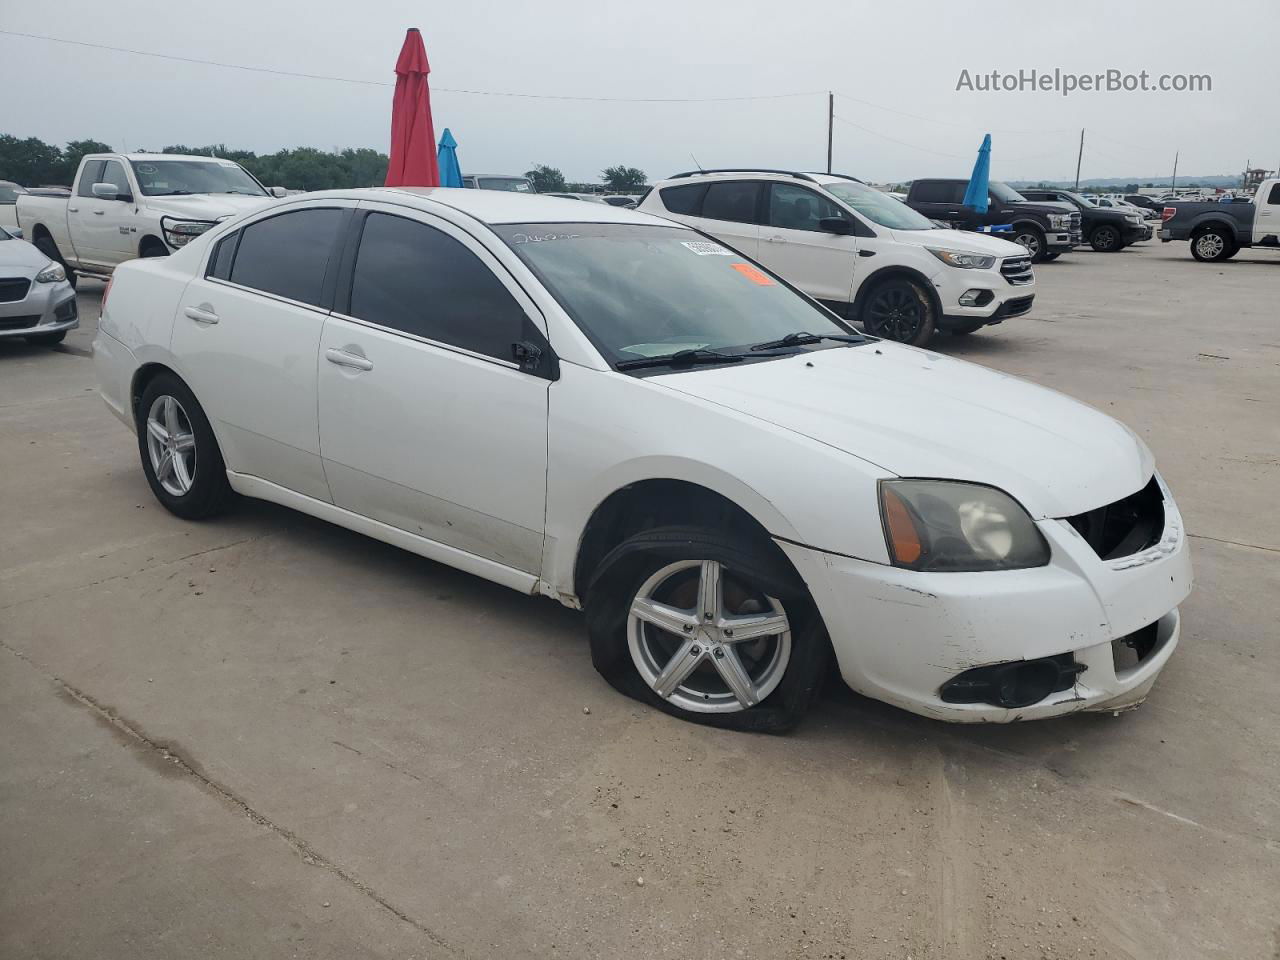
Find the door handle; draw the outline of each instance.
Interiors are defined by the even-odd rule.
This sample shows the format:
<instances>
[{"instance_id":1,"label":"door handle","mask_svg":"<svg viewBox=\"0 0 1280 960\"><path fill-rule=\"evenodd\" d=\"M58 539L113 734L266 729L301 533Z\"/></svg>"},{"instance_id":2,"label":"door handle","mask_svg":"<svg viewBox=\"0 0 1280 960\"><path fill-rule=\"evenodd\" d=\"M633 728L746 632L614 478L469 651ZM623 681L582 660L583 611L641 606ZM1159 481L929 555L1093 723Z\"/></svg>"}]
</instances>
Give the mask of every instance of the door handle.
<instances>
[{"instance_id":1,"label":"door handle","mask_svg":"<svg viewBox=\"0 0 1280 960\"><path fill-rule=\"evenodd\" d=\"M68 207L67 209L69 213L70 212L75 213L73 212L78 212L79 208L77 207Z\"/></svg>"},{"instance_id":2,"label":"door handle","mask_svg":"<svg viewBox=\"0 0 1280 960\"><path fill-rule=\"evenodd\" d=\"M777 235L766 238L767 242L774 243L782 243L786 242L784 237Z\"/></svg>"},{"instance_id":3,"label":"door handle","mask_svg":"<svg viewBox=\"0 0 1280 960\"><path fill-rule=\"evenodd\" d=\"M184 309L184 314L187 318L199 323L207 325L215 324L219 322L219 317L211 311L199 307L189 306Z\"/></svg>"},{"instance_id":4,"label":"door handle","mask_svg":"<svg viewBox=\"0 0 1280 960\"><path fill-rule=\"evenodd\" d=\"M326 350L326 359L336 365L362 371L368 371L373 369L373 363L365 357L356 355L339 349L331 348Z\"/></svg>"},{"instance_id":5,"label":"door handle","mask_svg":"<svg viewBox=\"0 0 1280 960\"><path fill-rule=\"evenodd\" d=\"M99 210L95 210L93 211L94 215L103 216L105 213L105 211Z\"/></svg>"}]
</instances>

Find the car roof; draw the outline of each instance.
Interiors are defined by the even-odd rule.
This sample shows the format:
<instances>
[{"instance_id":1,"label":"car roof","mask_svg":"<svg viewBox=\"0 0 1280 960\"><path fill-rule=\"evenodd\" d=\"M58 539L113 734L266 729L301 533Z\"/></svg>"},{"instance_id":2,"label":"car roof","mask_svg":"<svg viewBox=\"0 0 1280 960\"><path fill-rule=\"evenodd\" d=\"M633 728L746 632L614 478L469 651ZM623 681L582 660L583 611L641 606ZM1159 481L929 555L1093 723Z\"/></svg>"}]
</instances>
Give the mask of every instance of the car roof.
<instances>
[{"instance_id":1,"label":"car roof","mask_svg":"<svg viewBox=\"0 0 1280 960\"><path fill-rule=\"evenodd\" d=\"M226 163L236 163L228 158L218 157L207 155L192 155L168 153L142 153L109 152L103 153L86 154L84 158L89 159L118 158L122 157L131 161L195 160L206 161L211 160Z\"/></svg>"},{"instance_id":2,"label":"car roof","mask_svg":"<svg viewBox=\"0 0 1280 960\"><path fill-rule=\"evenodd\" d=\"M639 224L680 227L672 221L623 207L616 207L606 204L585 204L580 201L543 195L461 188L426 187L385 187L328 192L319 196L341 196L395 203L405 203L429 211L436 204L444 205L488 224L519 223L552 223L575 222Z\"/></svg>"}]
</instances>

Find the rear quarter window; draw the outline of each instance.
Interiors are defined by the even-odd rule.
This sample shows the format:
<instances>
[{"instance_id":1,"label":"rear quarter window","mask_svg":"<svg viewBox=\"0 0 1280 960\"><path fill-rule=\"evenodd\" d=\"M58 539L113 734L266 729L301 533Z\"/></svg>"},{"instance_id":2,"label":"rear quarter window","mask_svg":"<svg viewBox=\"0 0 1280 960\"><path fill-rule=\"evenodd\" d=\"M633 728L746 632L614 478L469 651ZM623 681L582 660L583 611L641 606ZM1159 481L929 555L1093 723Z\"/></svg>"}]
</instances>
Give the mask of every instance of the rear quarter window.
<instances>
[{"instance_id":1,"label":"rear quarter window","mask_svg":"<svg viewBox=\"0 0 1280 960\"><path fill-rule=\"evenodd\" d=\"M707 183L691 184L663 188L659 191L659 195L665 208L670 212L684 215L697 216L701 207L703 199L707 191Z\"/></svg>"}]
</instances>

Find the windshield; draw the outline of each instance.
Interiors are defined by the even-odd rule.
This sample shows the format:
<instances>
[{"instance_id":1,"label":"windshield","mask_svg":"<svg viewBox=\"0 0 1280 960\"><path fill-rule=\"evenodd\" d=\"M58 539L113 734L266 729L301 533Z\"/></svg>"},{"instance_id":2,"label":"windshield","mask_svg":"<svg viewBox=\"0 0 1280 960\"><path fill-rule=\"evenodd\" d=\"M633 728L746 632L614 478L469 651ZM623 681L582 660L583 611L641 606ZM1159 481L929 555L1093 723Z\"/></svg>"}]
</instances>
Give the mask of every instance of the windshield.
<instances>
[{"instance_id":1,"label":"windshield","mask_svg":"<svg viewBox=\"0 0 1280 960\"><path fill-rule=\"evenodd\" d=\"M931 230L936 228L932 222L903 203L872 187L851 181L824 184L825 189L860 214L875 223L892 229L905 230Z\"/></svg>"},{"instance_id":2,"label":"windshield","mask_svg":"<svg viewBox=\"0 0 1280 960\"><path fill-rule=\"evenodd\" d=\"M261 185L240 166L230 162L210 159L206 160L160 160L130 161L141 191L145 196L164 196L198 194L240 194L254 196L268 196Z\"/></svg>"},{"instance_id":3,"label":"windshield","mask_svg":"<svg viewBox=\"0 0 1280 960\"><path fill-rule=\"evenodd\" d=\"M1005 203L1026 202L1023 196L1003 182L995 181L989 182L989 191L992 196Z\"/></svg>"},{"instance_id":4,"label":"windshield","mask_svg":"<svg viewBox=\"0 0 1280 960\"><path fill-rule=\"evenodd\" d=\"M1098 206L1088 198L1078 194L1070 192L1064 192L1064 196L1070 198L1078 205L1084 207L1093 207Z\"/></svg>"},{"instance_id":5,"label":"windshield","mask_svg":"<svg viewBox=\"0 0 1280 960\"><path fill-rule=\"evenodd\" d=\"M715 242L684 228L633 224L559 223L497 225L493 228L532 269L589 338L611 362L667 355L682 350L708 349L732 353L747 352L751 345L801 331L822 335L848 335L852 331L838 324L834 318L755 264Z\"/></svg>"},{"instance_id":6,"label":"windshield","mask_svg":"<svg viewBox=\"0 0 1280 960\"><path fill-rule=\"evenodd\" d=\"M530 181L524 178L506 177L477 177L478 187L482 189L515 192L535 192Z\"/></svg>"}]
</instances>

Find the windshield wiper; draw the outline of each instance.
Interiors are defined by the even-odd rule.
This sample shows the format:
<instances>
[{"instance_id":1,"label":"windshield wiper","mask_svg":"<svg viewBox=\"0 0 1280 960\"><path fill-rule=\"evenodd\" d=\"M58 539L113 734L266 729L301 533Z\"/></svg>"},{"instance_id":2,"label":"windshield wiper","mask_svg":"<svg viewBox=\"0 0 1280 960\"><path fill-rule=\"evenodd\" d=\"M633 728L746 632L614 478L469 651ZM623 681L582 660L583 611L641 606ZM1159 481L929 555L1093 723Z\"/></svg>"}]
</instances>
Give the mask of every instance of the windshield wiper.
<instances>
[{"instance_id":1,"label":"windshield wiper","mask_svg":"<svg viewBox=\"0 0 1280 960\"><path fill-rule=\"evenodd\" d=\"M180 190L175 190L162 193L152 194L152 196L173 196L192 195L192 191Z\"/></svg>"},{"instance_id":2,"label":"windshield wiper","mask_svg":"<svg viewBox=\"0 0 1280 960\"><path fill-rule=\"evenodd\" d=\"M772 350L789 347L813 344L825 340L829 340L850 343L859 343L866 342L866 338L854 335L820 335L802 331L790 333L779 339L755 344L749 348L754 351Z\"/></svg>"},{"instance_id":3,"label":"windshield wiper","mask_svg":"<svg viewBox=\"0 0 1280 960\"><path fill-rule=\"evenodd\" d=\"M726 354L703 348L681 350L668 354L621 361L615 364L616 369L623 370L651 367L740 362L745 358L741 355Z\"/></svg>"}]
</instances>

